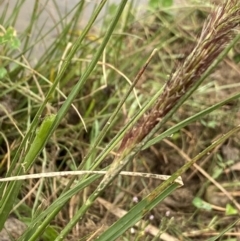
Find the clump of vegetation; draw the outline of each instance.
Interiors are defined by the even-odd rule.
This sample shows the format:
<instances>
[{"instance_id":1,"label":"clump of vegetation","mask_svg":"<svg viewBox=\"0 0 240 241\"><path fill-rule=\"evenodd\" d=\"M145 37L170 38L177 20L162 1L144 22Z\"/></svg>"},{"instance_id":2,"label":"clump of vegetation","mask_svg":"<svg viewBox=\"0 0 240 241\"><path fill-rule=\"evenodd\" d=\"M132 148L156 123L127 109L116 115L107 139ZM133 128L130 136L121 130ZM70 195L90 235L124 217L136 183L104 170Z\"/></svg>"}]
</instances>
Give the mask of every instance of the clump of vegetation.
<instances>
[{"instance_id":1,"label":"clump of vegetation","mask_svg":"<svg viewBox=\"0 0 240 241\"><path fill-rule=\"evenodd\" d=\"M88 21L83 21L85 2L81 1L63 17L55 3L59 19L48 32L44 32L44 24L38 29L40 17L44 9L37 0L34 4L30 23L22 34L18 35L14 26L24 2L17 3L10 16L2 15L0 23L1 65L0 71L1 85L1 163L0 208L0 227L8 236L18 240L118 240L202 240L217 240L225 236L234 239L239 220L236 215L240 211L236 191L239 187L238 179L239 139L236 134L240 129L235 108L239 97L238 70L238 43L240 36L237 32L240 20L240 5L237 0L227 0L218 6L209 4L178 6L171 1L150 1L148 9L140 15L133 2L123 0L118 5L106 5L106 1L96 4ZM47 36L53 36L53 29L58 29L53 41L47 43L42 55L33 58L40 43L44 43ZM21 230L16 233L7 227L10 220L21 220ZM100 24L95 22L105 7L106 13ZM7 3L4 8L7 13Z\"/></svg>"}]
</instances>

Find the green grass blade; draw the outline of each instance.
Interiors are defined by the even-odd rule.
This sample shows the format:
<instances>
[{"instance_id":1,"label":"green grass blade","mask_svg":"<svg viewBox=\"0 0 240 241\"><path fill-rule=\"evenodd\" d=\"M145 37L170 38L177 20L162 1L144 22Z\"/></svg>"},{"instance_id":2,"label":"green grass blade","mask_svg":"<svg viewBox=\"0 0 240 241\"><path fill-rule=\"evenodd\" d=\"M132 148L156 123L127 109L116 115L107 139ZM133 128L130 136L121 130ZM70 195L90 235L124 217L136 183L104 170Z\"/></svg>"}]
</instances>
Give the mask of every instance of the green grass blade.
<instances>
[{"instance_id":1,"label":"green grass blade","mask_svg":"<svg viewBox=\"0 0 240 241\"><path fill-rule=\"evenodd\" d=\"M186 92L183 96L176 104L165 116L154 128L150 133L146 136L141 144L142 147L146 145L148 141L150 141L155 134L167 121L178 109L193 93L200 85L212 72L216 67L224 58L227 54L240 39L240 34L233 39L233 40L222 52L214 61L211 65L204 73L200 78L198 81L196 81L194 85L190 88L188 92Z\"/></svg>"},{"instance_id":2,"label":"green grass blade","mask_svg":"<svg viewBox=\"0 0 240 241\"><path fill-rule=\"evenodd\" d=\"M65 114L70 105L77 94L86 80L93 70L96 65L98 60L102 53L108 41L111 36L114 29L123 10L126 3L126 0L120 4L119 10L111 24L98 50L89 66L87 70L83 75L79 82L77 83L76 88L73 88L73 90L70 94L68 98L59 111L56 117L56 121L54 123L56 127ZM95 13L96 13L90 22L91 23L90 25L88 24L85 30L84 35L84 37L98 14L103 6L103 1L96 10ZM48 216L50 217L54 217L60 209L59 210L59 206ZM76 44L72 49L69 55L71 58L74 53L75 53L76 49ZM69 232L69 229L66 229L63 236L62 232L59 237L60 239L65 235ZM66 68L66 64L65 64L59 74L61 77L62 71ZM68 57L66 62L68 63L69 57ZM34 240L34 236L33 239L31 236L31 240ZM29 237L27 235L27 233L25 237ZM38 235L41 232L39 231Z\"/></svg>"},{"instance_id":3,"label":"green grass blade","mask_svg":"<svg viewBox=\"0 0 240 241\"><path fill-rule=\"evenodd\" d=\"M111 241L116 239L122 235L125 231L135 225L142 218L153 208L162 201L179 187L178 184L174 183L175 184L172 184L162 192L156 195L156 192L154 191L151 193L131 209L128 213L118 220L108 229L101 235L95 240L102 241Z\"/></svg>"},{"instance_id":4,"label":"green grass blade","mask_svg":"<svg viewBox=\"0 0 240 241\"><path fill-rule=\"evenodd\" d=\"M193 122L202 118L213 111L218 109L222 106L230 102L239 98L240 98L240 93L238 93L234 95L214 105L209 107L198 113L190 117L171 127L164 132L159 135L151 140L145 145L143 149L146 149L153 145L162 140L166 137L168 137L175 133L186 126Z\"/></svg>"},{"instance_id":5,"label":"green grass blade","mask_svg":"<svg viewBox=\"0 0 240 241\"><path fill-rule=\"evenodd\" d=\"M149 198L152 202L147 203L148 207L148 211L155 206L155 204L159 203L161 201L154 199L160 195L166 189L170 186L170 187L174 188L171 192L175 190L177 187L177 183L173 186L172 186L175 179L180 176L190 168L194 163L205 155L206 155L214 148L218 145L222 143L226 140L232 135L239 131L240 130L240 126L238 126L227 133L221 137L194 158L189 162L175 172L169 179L164 182L159 186L150 194L143 200L145 200ZM105 232L110 236L105 236L104 237L105 233L100 236L101 240L108 240L110 241L112 237L111 235L118 235L117 232L121 232L121 228L125 230L132 226L134 224L133 222L129 223L124 229L124 224L128 221L125 219L126 213L123 220L121 219L119 220L109 229ZM139 222L140 217L139 215L138 220L132 219ZM116 233L113 229L117 229Z\"/></svg>"},{"instance_id":6,"label":"green grass blade","mask_svg":"<svg viewBox=\"0 0 240 241\"><path fill-rule=\"evenodd\" d=\"M207 241L214 241L219 240L219 238L223 237L223 235L231 229L235 227L240 221L240 219L237 219L236 221L231 224L219 233L217 236L207 239Z\"/></svg>"},{"instance_id":7,"label":"green grass blade","mask_svg":"<svg viewBox=\"0 0 240 241\"><path fill-rule=\"evenodd\" d=\"M80 183L79 183L67 191L62 195L61 194L61 198L56 199L49 207L32 220L28 227L24 233L18 241L22 241L26 240L26 237L29 237L28 241L32 241L37 240L39 236L43 233L45 229L62 208L69 200L71 197L75 195L82 190L87 187L94 181L103 175L92 175ZM28 236L32 233L35 233L30 237Z\"/></svg>"},{"instance_id":8,"label":"green grass blade","mask_svg":"<svg viewBox=\"0 0 240 241\"><path fill-rule=\"evenodd\" d=\"M50 116L45 119L37 132L36 136L32 143L28 152L23 160L24 161L17 163L19 164L17 169L16 174L20 175L27 172L34 162L34 161L43 148L47 141L47 135L51 128L55 117L55 115L51 115L53 116ZM0 205L0 229L2 228L14 204L14 202L18 194L21 187L22 182L12 182L5 191L5 193L1 200Z\"/></svg>"},{"instance_id":9,"label":"green grass blade","mask_svg":"<svg viewBox=\"0 0 240 241\"><path fill-rule=\"evenodd\" d=\"M37 13L39 6L39 2L37 1L35 1L34 6L31 17L29 25L26 30L27 33L26 36L25 42L23 46L23 50L24 52L27 48L28 47L31 35L36 19L37 21L38 13Z\"/></svg>"}]
</instances>

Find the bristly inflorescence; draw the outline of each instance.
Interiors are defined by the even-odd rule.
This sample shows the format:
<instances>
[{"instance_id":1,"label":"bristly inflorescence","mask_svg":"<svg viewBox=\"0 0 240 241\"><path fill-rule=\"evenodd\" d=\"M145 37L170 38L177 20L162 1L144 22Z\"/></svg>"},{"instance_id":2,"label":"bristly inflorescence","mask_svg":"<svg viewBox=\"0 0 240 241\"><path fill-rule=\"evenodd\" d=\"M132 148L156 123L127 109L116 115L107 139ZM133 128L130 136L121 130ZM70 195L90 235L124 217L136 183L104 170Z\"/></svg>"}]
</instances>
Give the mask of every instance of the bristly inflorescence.
<instances>
[{"instance_id":1,"label":"bristly inflorescence","mask_svg":"<svg viewBox=\"0 0 240 241\"><path fill-rule=\"evenodd\" d=\"M236 27L238 27L240 23L240 1L236 0L228 0L223 5L219 6L210 14L203 27L201 34L195 47L183 63L179 65L177 69L166 84L162 93L159 97L155 104L149 112L139 120L135 127L134 127L128 132L126 134L123 139L119 150L120 152L141 141L156 125L175 105L179 99L183 96L210 66L236 34Z\"/></svg>"}]
</instances>

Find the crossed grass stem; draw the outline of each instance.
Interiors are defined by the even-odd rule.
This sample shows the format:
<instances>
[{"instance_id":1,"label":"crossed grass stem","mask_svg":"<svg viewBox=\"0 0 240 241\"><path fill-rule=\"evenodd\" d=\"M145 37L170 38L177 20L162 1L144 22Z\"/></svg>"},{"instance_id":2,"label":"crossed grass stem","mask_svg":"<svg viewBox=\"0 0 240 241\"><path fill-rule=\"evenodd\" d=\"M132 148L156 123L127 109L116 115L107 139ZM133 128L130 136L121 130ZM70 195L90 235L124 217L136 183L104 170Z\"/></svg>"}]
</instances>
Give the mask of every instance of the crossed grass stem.
<instances>
[{"instance_id":1,"label":"crossed grass stem","mask_svg":"<svg viewBox=\"0 0 240 241\"><path fill-rule=\"evenodd\" d=\"M165 117L170 117L177 109L190 94L188 92L192 93L192 90L196 89L204 78L200 78L207 73L209 68L220 57L222 52L225 48L236 35L236 29L240 22L240 3L236 0L227 0L224 4L219 6L210 14L203 27L201 34L195 47L185 60L184 62L180 63L176 70L171 76L153 107L144 115L140 118L136 125L129 130L124 136L118 150L118 154L115 158L108 171L99 185L94 195L89 197L90 202L94 201L95 197L99 196L104 189L108 186L121 171L134 157L141 149L149 136L152 136L158 129L159 124L164 124L168 118Z\"/></svg>"},{"instance_id":2,"label":"crossed grass stem","mask_svg":"<svg viewBox=\"0 0 240 241\"><path fill-rule=\"evenodd\" d=\"M125 134L119 149L119 155L117 155L112 165L97 188L90 195L86 201L76 212L70 221L55 240L58 241L63 240L70 231L89 209L100 194L109 186L112 181L123 168L136 154L135 146L142 143L143 139L147 137L148 133L155 129L155 128L166 116L170 114L174 106L181 103L181 99L197 83L200 78L219 55L225 47L235 35L235 29L240 21L240 5L237 0L230 0L221 6L217 7L215 11L211 14L204 26L202 33L196 46L191 53L182 64L179 65L175 73L171 77L167 83L162 93L150 111L138 121L137 125ZM155 197L157 197L164 187L160 186L154 193L147 198L147 204L150 210L151 205L155 202ZM193 163L188 163L184 170L186 170ZM173 190L178 186L173 186L171 190ZM143 215L146 213L141 213L138 215ZM110 239L101 239L104 240L112 240ZM53 217L55 214L53 211Z\"/></svg>"},{"instance_id":3,"label":"crossed grass stem","mask_svg":"<svg viewBox=\"0 0 240 241\"><path fill-rule=\"evenodd\" d=\"M133 128L125 134L119 149L119 154L113 162L121 163L126 156L130 155L134 156L134 146L142 141L154 128L173 108L185 94L196 82L212 63L219 55L225 47L236 34L235 30L240 21L240 5L237 0L230 0L216 9L210 16L205 24L196 46L184 62L180 64L167 83L162 93L150 111L143 116ZM124 165L120 165L110 176L106 175L96 190L90 195L88 199L76 213L71 221L62 231L56 240L62 240L72 228L86 212L100 194L102 190L106 188L121 170ZM52 216L56 214L53 212Z\"/></svg>"}]
</instances>

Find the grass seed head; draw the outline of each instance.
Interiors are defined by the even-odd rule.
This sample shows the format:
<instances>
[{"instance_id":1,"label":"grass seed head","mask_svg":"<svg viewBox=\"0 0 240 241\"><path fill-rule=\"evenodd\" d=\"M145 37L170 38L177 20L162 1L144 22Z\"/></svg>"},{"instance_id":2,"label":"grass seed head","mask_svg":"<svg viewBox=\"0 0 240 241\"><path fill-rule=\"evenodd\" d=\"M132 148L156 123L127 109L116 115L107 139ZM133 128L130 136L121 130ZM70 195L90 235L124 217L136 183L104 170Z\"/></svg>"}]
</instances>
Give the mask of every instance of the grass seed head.
<instances>
[{"instance_id":1,"label":"grass seed head","mask_svg":"<svg viewBox=\"0 0 240 241\"><path fill-rule=\"evenodd\" d=\"M183 96L210 66L236 34L236 27L238 27L240 22L240 4L238 0L229 0L222 5L218 6L209 16L205 23L199 38L195 47L185 60L184 62L180 64L167 83L162 93L149 113L141 118L135 127L132 128L125 136L122 141L119 151L121 151L141 141L156 125L175 105L178 100Z\"/></svg>"}]
</instances>

